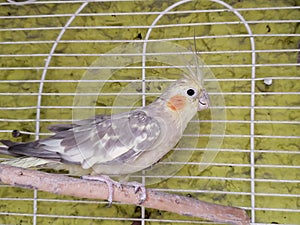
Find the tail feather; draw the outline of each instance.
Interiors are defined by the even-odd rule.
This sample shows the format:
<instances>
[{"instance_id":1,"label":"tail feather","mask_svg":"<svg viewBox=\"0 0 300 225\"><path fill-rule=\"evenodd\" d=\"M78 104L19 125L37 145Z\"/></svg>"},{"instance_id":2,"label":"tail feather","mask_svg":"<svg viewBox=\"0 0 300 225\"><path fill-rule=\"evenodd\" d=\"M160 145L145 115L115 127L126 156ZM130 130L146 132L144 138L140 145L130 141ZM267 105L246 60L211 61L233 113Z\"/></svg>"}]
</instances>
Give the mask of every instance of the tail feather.
<instances>
[{"instance_id":1,"label":"tail feather","mask_svg":"<svg viewBox=\"0 0 300 225\"><path fill-rule=\"evenodd\" d=\"M20 157L21 156L37 157L38 158L51 159L60 160L61 158L59 154L59 153L43 149L43 145L39 143L39 141L28 142L24 143L14 142L7 140L0 140L0 142L7 146L9 148L1 147L0 152L0 153L3 152L3 154L8 155Z\"/></svg>"},{"instance_id":2,"label":"tail feather","mask_svg":"<svg viewBox=\"0 0 300 225\"><path fill-rule=\"evenodd\" d=\"M9 152L9 148L10 148L15 145L19 143L15 142L13 142L9 140L0 140L1 143L7 146L8 147L0 147L0 154L2 155L15 156L15 157L20 155L15 153L14 153L10 151Z\"/></svg>"},{"instance_id":3,"label":"tail feather","mask_svg":"<svg viewBox=\"0 0 300 225\"><path fill-rule=\"evenodd\" d=\"M0 155L4 155L13 156L15 157L18 156L18 155L8 151L8 148L4 147L0 147Z\"/></svg>"},{"instance_id":4,"label":"tail feather","mask_svg":"<svg viewBox=\"0 0 300 225\"><path fill-rule=\"evenodd\" d=\"M1 162L1 164L2 164L19 167L24 168L37 168L37 167L46 165L50 162L48 160L36 158L34 157L21 157L19 158L13 158L6 161Z\"/></svg>"},{"instance_id":5,"label":"tail feather","mask_svg":"<svg viewBox=\"0 0 300 225\"><path fill-rule=\"evenodd\" d=\"M8 147L0 147L0 155L6 155L15 157L16 158L11 158L0 162L2 164L19 167L26 168L52 168L51 165L59 165L61 164L58 156L55 152L51 152L46 150L40 149L40 145L38 141L30 142L25 143L13 142L9 140L0 140L1 143ZM50 164L50 167L46 166Z\"/></svg>"},{"instance_id":6,"label":"tail feather","mask_svg":"<svg viewBox=\"0 0 300 225\"><path fill-rule=\"evenodd\" d=\"M1 143L9 147L11 147L15 145L20 144L19 142L13 142L9 140L0 140Z\"/></svg>"}]
</instances>

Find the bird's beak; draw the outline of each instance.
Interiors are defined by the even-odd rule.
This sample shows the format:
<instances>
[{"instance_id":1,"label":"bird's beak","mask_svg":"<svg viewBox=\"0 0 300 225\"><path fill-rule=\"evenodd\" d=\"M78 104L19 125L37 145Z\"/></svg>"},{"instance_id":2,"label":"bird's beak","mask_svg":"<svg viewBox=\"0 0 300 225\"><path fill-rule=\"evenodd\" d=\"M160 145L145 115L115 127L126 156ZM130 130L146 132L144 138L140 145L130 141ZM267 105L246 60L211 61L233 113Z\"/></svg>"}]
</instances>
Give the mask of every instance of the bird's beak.
<instances>
[{"instance_id":1,"label":"bird's beak","mask_svg":"<svg viewBox=\"0 0 300 225\"><path fill-rule=\"evenodd\" d=\"M200 111L204 110L208 108L210 103L208 94L205 89L202 89L202 90L199 97L198 104L198 111Z\"/></svg>"}]
</instances>

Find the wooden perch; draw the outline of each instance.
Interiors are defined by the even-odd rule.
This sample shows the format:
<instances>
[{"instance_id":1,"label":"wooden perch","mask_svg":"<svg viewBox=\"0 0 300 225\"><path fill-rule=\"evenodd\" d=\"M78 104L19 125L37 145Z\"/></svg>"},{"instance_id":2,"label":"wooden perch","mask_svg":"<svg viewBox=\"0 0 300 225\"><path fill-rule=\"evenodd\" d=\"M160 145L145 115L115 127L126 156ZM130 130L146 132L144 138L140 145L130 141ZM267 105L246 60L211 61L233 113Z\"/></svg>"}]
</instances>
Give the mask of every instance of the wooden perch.
<instances>
[{"instance_id":1,"label":"wooden perch","mask_svg":"<svg viewBox=\"0 0 300 225\"><path fill-rule=\"evenodd\" d=\"M43 172L4 165L0 165L0 180L4 183L19 187L39 190L52 193L77 197L83 198L102 199L107 199L108 195L108 188L105 183L74 178L58 174L51 174ZM177 213L183 215L197 217L216 222L226 223L238 225L245 225L250 224L250 219L244 210L238 208L220 205L206 202L187 197L147 189L147 199L141 204L145 207ZM122 189L114 186L113 200L128 204L132 204L139 205L139 193L135 193L133 187L124 185Z\"/></svg>"}]
</instances>

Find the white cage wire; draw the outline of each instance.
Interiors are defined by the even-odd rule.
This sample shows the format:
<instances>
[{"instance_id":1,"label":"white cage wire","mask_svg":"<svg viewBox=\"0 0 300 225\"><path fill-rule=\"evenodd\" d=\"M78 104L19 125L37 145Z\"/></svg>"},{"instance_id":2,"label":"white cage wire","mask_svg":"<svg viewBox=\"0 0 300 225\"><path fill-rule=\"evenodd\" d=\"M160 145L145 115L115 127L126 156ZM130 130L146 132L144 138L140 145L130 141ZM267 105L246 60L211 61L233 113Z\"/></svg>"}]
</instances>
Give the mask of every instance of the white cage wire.
<instances>
[{"instance_id":1,"label":"white cage wire","mask_svg":"<svg viewBox=\"0 0 300 225\"><path fill-rule=\"evenodd\" d=\"M79 82L105 82L101 80L83 80L82 76L96 59L124 43L171 42L190 48L196 42L197 52L212 71L221 88L225 100L226 120L213 120L208 112L203 112L199 119L191 122L201 124L200 134L193 134L200 142L193 152L216 151L205 146L210 135L211 124L218 123L226 124L225 134L221 134L223 143L218 150L219 154L206 170L199 174L195 168L200 164L194 157L174 176L153 186L158 190L191 195L200 199L243 208L249 212L252 224L300 224L300 181L299 177L300 159L300 128L299 96L300 90L300 53L299 0L253 1L230 0L132 1L100 1L94 0L54 1L1 1L0 3L0 57L1 61L0 74L0 139L12 139L11 132L18 129L22 135L15 141L27 141L43 137L50 134L46 129L49 124L72 122L73 99L78 93L76 88ZM104 202L72 198L16 188L0 184L0 224L187 224L191 223L206 224L210 222L145 208L116 203L110 208L106 208ZM120 106L113 105L111 100L122 86L132 82L141 84L142 106L160 93L160 85L168 84L177 72L172 65L135 64L116 76L112 83L91 107L98 113L107 113ZM150 83L155 87L149 91L142 81Z\"/></svg>"}]
</instances>

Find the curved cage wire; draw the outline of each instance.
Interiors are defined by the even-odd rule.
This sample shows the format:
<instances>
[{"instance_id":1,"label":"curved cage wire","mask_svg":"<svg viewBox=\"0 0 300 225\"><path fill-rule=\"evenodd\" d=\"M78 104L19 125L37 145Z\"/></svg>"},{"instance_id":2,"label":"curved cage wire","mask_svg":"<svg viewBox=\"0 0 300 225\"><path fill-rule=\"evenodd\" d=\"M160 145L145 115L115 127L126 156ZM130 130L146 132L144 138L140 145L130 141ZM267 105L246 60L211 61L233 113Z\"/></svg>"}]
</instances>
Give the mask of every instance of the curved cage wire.
<instances>
[{"instance_id":1,"label":"curved cage wire","mask_svg":"<svg viewBox=\"0 0 300 225\"><path fill-rule=\"evenodd\" d=\"M47 126L58 123L68 123L89 115L117 112L143 106L154 100L170 82L175 80L187 66L184 60L171 61L157 59L197 54L204 62L206 67L214 75L205 77L204 84L209 90L209 94L217 99L220 95L224 101L197 115L186 131L182 143L174 149L189 154L185 162L175 157L170 161L163 161L159 164L180 166L171 177L161 170L147 176L147 170L138 175L143 183L158 190L182 194L217 203L244 208L251 217L251 224L299 224L299 202L300 134L299 125L300 61L299 2L295 0L261 1L209 0L155 1L85 1L81 0L67 1L1 1L0 3L0 60L0 139L11 139L15 141L30 141L50 135ZM106 202L72 198L12 187L0 184L0 224L106 224L211 224L206 221L145 208L116 203L110 208L106 208ZM165 43L182 46L181 51L174 51ZM129 97L118 101L121 92L125 96L134 96L134 105ZM110 72L109 78L97 75L106 70ZM134 46L133 51L120 47L128 44ZM149 51L150 44L161 46ZM101 91L92 92L94 86L98 90L100 84ZM157 184L153 180L162 181Z\"/></svg>"}]
</instances>

